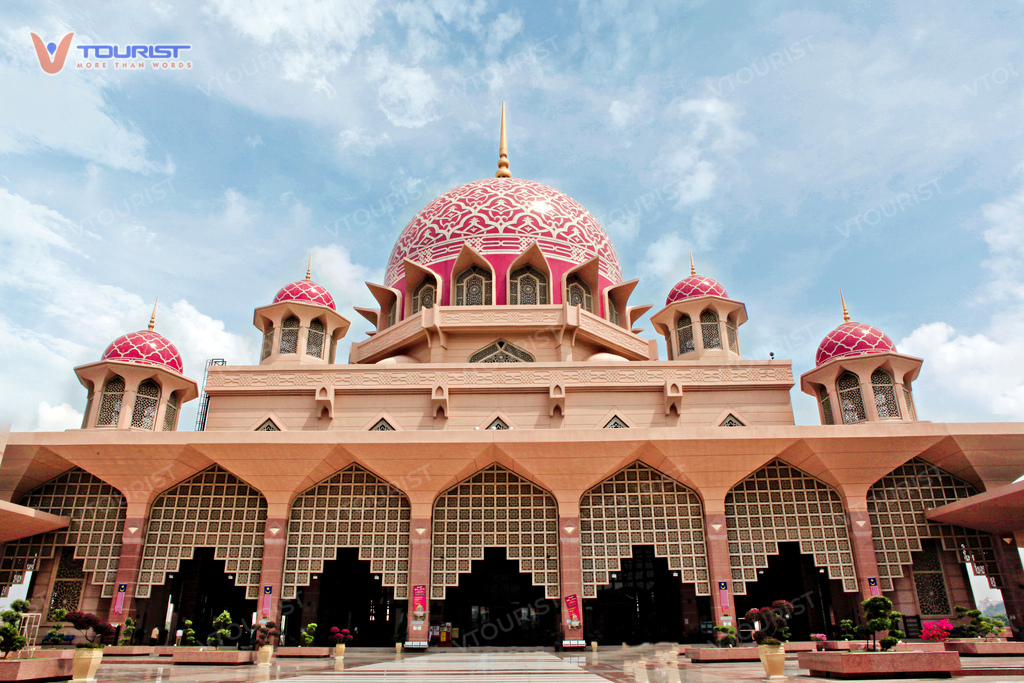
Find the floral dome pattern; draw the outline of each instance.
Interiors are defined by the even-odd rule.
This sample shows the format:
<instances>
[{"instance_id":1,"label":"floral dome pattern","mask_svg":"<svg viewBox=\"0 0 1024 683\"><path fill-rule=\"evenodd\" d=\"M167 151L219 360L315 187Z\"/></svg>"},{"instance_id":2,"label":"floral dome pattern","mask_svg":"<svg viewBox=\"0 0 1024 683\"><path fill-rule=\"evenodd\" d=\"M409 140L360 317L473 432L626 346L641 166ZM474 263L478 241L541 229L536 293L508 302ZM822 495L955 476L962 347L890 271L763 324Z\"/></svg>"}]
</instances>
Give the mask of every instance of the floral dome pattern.
<instances>
[{"instance_id":1,"label":"floral dome pattern","mask_svg":"<svg viewBox=\"0 0 1024 683\"><path fill-rule=\"evenodd\" d=\"M815 365L819 366L834 358L847 357L889 352L896 352L895 346L889 337L880 330L869 325L853 322L846 322L835 329L824 338L818 347L815 358Z\"/></svg>"},{"instance_id":2,"label":"floral dome pattern","mask_svg":"<svg viewBox=\"0 0 1024 683\"><path fill-rule=\"evenodd\" d=\"M676 284L670 292L666 300L667 305L684 300L701 296L710 295L728 298L726 291L718 282L710 278L696 275L692 275Z\"/></svg>"},{"instance_id":3,"label":"floral dome pattern","mask_svg":"<svg viewBox=\"0 0 1024 683\"><path fill-rule=\"evenodd\" d=\"M122 361L163 367L179 374L183 374L183 365L181 357L175 346L168 340L156 332L144 330L123 335L111 343L103 353L101 360Z\"/></svg>"},{"instance_id":4,"label":"floral dome pattern","mask_svg":"<svg viewBox=\"0 0 1024 683\"><path fill-rule=\"evenodd\" d=\"M563 193L542 184L518 178L490 178L462 185L446 192L432 201L413 218L400 235L391 254L386 272L385 285L392 286L403 277L403 260L407 258L415 263L429 267L456 258L465 243L486 257L497 255L519 255L535 241L547 259L578 265L599 255L601 275L614 284L622 281L619 259L604 229L585 208Z\"/></svg>"},{"instance_id":5,"label":"floral dome pattern","mask_svg":"<svg viewBox=\"0 0 1024 683\"><path fill-rule=\"evenodd\" d=\"M330 293L322 286L310 280L301 280L289 284L280 289L274 299L273 304L288 301L304 302L327 307L336 311L336 304Z\"/></svg>"}]
</instances>

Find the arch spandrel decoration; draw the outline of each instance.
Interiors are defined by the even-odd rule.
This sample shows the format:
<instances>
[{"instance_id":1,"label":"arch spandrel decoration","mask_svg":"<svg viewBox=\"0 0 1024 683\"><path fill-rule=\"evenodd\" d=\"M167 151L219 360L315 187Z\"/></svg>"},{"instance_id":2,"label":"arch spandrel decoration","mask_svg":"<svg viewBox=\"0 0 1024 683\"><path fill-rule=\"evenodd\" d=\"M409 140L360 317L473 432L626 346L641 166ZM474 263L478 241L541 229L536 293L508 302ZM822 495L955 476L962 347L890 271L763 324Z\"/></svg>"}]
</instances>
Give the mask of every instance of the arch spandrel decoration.
<instances>
[{"instance_id":1,"label":"arch spandrel decoration","mask_svg":"<svg viewBox=\"0 0 1024 683\"><path fill-rule=\"evenodd\" d=\"M632 545L654 545L656 557L667 557L670 570L680 572L681 581L696 585L696 595L710 595L710 588L704 530L704 514L701 500L695 492L672 478L638 461L606 479L585 493L580 501L580 524L584 598L596 598L598 586L608 583L608 574L621 570L620 559L632 557Z\"/></svg>"},{"instance_id":2,"label":"arch spandrel decoration","mask_svg":"<svg viewBox=\"0 0 1024 683\"><path fill-rule=\"evenodd\" d=\"M290 513L282 594L283 599L295 599L298 586L309 586L311 574L322 573L324 562L336 559L337 547L350 547L359 549L359 559L370 561L372 573L382 575L382 586L393 587L396 600L408 598L411 506L404 494L381 478L354 463L315 485L297 497L292 505Z\"/></svg>"},{"instance_id":3,"label":"arch spandrel decoration","mask_svg":"<svg viewBox=\"0 0 1024 683\"><path fill-rule=\"evenodd\" d=\"M801 553L813 556L815 565L828 571L829 578L841 580L844 592L856 592L858 587L847 527L845 509L837 492L825 483L775 458L733 487L727 495L725 503L731 571L735 594L746 595L746 581L757 581L757 569L766 568L768 556L778 554L778 542L799 541Z\"/></svg>"},{"instance_id":4,"label":"arch spandrel decoration","mask_svg":"<svg viewBox=\"0 0 1024 683\"><path fill-rule=\"evenodd\" d=\"M441 494L435 502L433 516L431 590L433 599L444 600L447 586L458 586L459 574L470 573L472 560L483 559L485 547L506 547L508 559L519 560L520 571L532 575L534 585L543 587L547 599L558 599L560 595L560 580L557 506L552 495L535 484L502 466L494 463Z\"/></svg>"},{"instance_id":5,"label":"arch spandrel decoration","mask_svg":"<svg viewBox=\"0 0 1024 683\"><path fill-rule=\"evenodd\" d=\"M68 528L36 535L7 543L0 557L0 587L23 583L25 571L39 570L41 561L52 559L58 554L57 549L68 546L75 548L73 559L82 561L82 568L91 584L101 586L101 596L111 599L114 595L127 503L120 491L80 468L74 468L28 492L19 500L20 504L40 511L71 518Z\"/></svg>"},{"instance_id":6,"label":"arch spandrel decoration","mask_svg":"<svg viewBox=\"0 0 1024 683\"><path fill-rule=\"evenodd\" d=\"M956 552L961 562L972 563L975 573L987 576L991 587L998 588L1001 584L992 536L987 533L947 524L929 522L924 515L924 511L977 494L977 490L970 484L919 458L914 458L879 480L868 490L867 501L881 587L883 591L893 590L892 579L904 576L904 567L913 564L911 553L921 552L921 539L940 539L944 549Z\"/></svg>"},{"instance_id":7,"label":"arch spandrel decoration","mask_svg":"<svg viewBox=\"0 0 1024 683\"><path fill-rule=\"evenodd\" d=\"M235 575L234 584L246 589L246 599L257 599L259 595L267 506L266 500L258 490L218 466L214 465L160 494L152 505L145 540L136 597L149 598L151 586L164 584L166 573L178 571L181 560L191 559L196 547L213 547L215 560L225 560L225 571Z\"/></svg>"}]
</instances>

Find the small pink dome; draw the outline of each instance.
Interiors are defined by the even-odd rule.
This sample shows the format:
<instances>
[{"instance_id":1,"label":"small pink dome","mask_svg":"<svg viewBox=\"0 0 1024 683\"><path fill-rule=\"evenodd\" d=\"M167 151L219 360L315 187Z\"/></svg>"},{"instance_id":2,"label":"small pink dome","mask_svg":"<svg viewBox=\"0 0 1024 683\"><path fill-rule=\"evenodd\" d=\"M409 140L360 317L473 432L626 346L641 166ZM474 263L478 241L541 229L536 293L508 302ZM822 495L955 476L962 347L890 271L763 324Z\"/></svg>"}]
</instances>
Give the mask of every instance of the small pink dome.
<instances>
[{"instance_id":1,"label":"small pink dome","mask_svg":"<svg viewBox=\"0 0 1024 683\"><path fill-rule=\"evenodd\" d=\"M328 307L333 310L337 310L333 297L324 287L310 280L301 280L289 284L282 288L275 296L273 303L278 303L286 301L298 301Z\"/></svg>"},{"instance_id":2,"label":"small pink dome","mask_svg":"<svg viewBox=\"0 0 1024 683\"><path fill-rule=\"evenodd\" d=\"M815 359L816 367L834 358L839 358L897 351L890 338L883 332L872 326L854 322L846 322L829 333L822 341L817 350Z\"/></svg>"},{"instance_id":3,"label":"small pink dome","mask_svg":"<svg viewBox=\"0 0 1024 683\"><path fill-rule=\"evenodd\" d=\"M145 330L123 335L111 343L103 353L101 360L112 360L159 366L163 367L179 374L183 374L183 365L181 357L175 346L160 334L150 330Z\"/></svg>"},{"instance_id":4,"label":"small pink dome","mask_svg":"<svg viewBox=\"0 0 1024 683\"><path fill-rule=\"evenodd\" d=\"M701 296L710 295L728 298L726 291L718 282L710 278L696 275L692 275L676 284L670 292L666 300L667 305L684 300Z\"/></svg>"}]
</instances>

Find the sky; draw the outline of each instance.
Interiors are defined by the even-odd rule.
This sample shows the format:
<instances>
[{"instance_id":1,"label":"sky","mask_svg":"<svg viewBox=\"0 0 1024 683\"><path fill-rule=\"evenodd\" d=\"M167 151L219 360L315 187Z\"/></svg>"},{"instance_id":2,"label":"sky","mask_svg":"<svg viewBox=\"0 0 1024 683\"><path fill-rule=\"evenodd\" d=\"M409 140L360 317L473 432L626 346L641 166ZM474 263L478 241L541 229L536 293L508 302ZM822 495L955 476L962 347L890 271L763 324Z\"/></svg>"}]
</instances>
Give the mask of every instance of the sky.
<instances>
[{"instance_id":1,"label":"sky","mask_svg":"<svg viewBox=\"0 0 1024 683\"><path fill-rule=\"evenodd\" d=\"M631 303L652 303L658 311L672 285L687 275L690 249L700 274L716 278L749 312L739 338L745 359L791 359L795 378L811 368L818 341L841 322L840 287L855 321L879 326L903 352L925 359L914 393L920 419L939 422L1024 420L1024 3L890 2L547 2L314 0L78 3L31 1L0 4L0 418L18 431L78 428L87 397L72 368L99 359L106 345L124 332L145 329L155 298L161 299L156 328L181 350L187 375L201 382L206 358L257 364L261 333L252 326L252 309L269 303L280 286L302 278L311 253L314 279L327 287L353 325L338 358L370 328L351 306L376 306L363 281L379 282L396 236L430 199L459 184L494 175L500 103L507 102L511 173L558 188L588 208L610 235L628 278L641 278ZM79 69L83 45L189 44L175 69ZM75 33L64 70L44 74L30 33L50 42ZM792 389L797 424L818 424L815 400ZM184 408L180 427L192 428L197 400Z\"/></svg>"}]
</instances>

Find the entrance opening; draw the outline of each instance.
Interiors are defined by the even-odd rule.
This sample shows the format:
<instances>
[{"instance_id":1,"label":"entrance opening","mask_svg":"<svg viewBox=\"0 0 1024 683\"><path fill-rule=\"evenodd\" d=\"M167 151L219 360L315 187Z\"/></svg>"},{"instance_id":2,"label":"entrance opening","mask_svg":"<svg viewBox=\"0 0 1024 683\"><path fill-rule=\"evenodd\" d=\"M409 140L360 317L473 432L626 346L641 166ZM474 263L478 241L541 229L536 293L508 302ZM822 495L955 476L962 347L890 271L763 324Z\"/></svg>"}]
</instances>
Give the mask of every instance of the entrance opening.
<instances>
[{"instance_id":1,"label":"entrance opening","mask_svg":"<svg viewBox=\"0 0 1024 683\"><path fill-rule=\"evenodd\" d=\"M460 575L458 587L448 587L445 601L432 601L431 624L443 626L450 622L453 645L463 647L496 646L551 646L560 641L558 601L545 599L543 587L533 586L530 574L520 572L518 562L507 559L505 548L484 548L484 559L473 561L470 573Z\"/></svg>"},{"instance_id":2,"label":"entrance opening","mask_svg":"<svg viewBox=\"0 0 1024 683\"><path fill-rule=\"evenodd\" d=\"M693 586L681 582L677 572L670 571L667 559L656 557L654 546L633 546L633 557L621 559L620 570L611 574L609 583L598 587L596 598L585 600L584 624L585 638L606 644L624 642L630 644L665 641L679 642L691 634L699 634L704 609L710 618L710 602L696 597Z\"/></svg>"},{"instance_id":3,"label":"entrance opening","mask_svg":"<svg viewBox=\"0 0 1024 683\"><path fill-rule=\"evenodd\" d=\"M779 555L768 556L768 567L758 570L757 582L746 582L748 594L735 596L737 616L740 620L749 609L768 607L776 600L786 600L794 605L794 612L788 620L792 640L809 640L811 633L834 634L836 621L832 592L832 583L841 591L842 583L830 581L826 569L814 566L813 556L801 554L798 542L778 543ZM741 640L751 642L750 627L742 620L739 625Z\"/></svg>"},{"instance_id":4,"label":"entrance opening","mask_svg":"<svg viewBox=\"0 0 1024 683\"><path fill-rule=\"evenodd\" d=\"M313 645L328 646L331 628L348 629L354 637L348 646L383 647L391 646L399 635L404 642L406 627L405 622L406 600L395 601L393 588L382 586L381 574L372 574L370 561L359 560L357 548L338 548L335 560L325 562L323 572L311 579L310 586L298 588L297 599L285 604L284 642L289 645L302 644L300 633L310 622L318 625Z\"/></svg>"}]
</instances>

